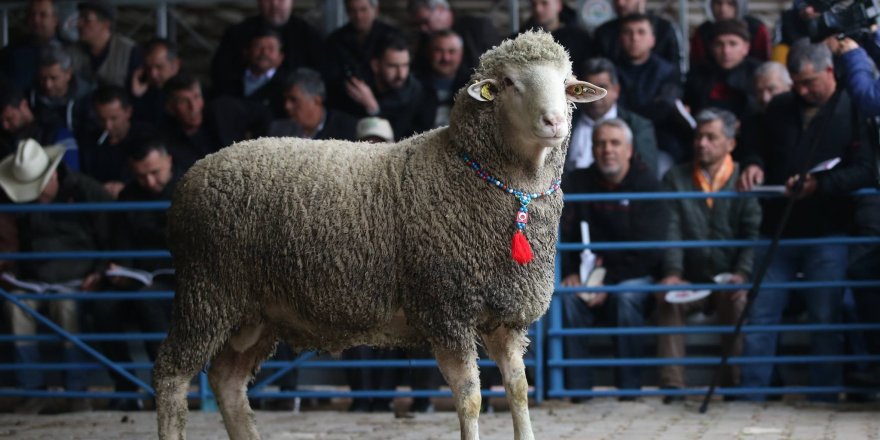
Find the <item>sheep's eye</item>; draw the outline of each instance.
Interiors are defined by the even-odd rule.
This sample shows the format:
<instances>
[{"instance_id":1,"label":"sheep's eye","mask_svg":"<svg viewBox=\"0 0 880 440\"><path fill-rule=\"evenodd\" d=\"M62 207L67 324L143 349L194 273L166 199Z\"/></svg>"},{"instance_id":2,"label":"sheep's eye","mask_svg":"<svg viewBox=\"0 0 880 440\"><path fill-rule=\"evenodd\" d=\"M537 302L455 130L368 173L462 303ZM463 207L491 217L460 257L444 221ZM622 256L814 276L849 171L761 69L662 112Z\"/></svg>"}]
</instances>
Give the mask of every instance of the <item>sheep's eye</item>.
<instances>
[{"instance_id":1,"label":"sheep's eye","mask_svg":"<svg viewBox=\"0 0 880 440\"><path fill-rule=\"evenodd\" d=\"M503 80L505 86L513 86L513 82L510 78L506 77Z\"/></svg>"}]
</instances>

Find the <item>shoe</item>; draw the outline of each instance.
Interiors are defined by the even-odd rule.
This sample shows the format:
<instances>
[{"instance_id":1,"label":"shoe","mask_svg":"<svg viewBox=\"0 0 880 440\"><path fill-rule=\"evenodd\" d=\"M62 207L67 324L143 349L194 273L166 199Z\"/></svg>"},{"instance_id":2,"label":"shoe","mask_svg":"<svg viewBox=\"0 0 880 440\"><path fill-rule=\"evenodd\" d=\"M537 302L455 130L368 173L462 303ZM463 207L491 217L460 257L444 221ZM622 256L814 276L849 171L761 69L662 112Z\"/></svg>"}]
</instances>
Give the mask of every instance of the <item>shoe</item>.
<instances>
[{"instance_id":1,"label":"shoe","mask_svg":"<svg viewBox=\"0 0 880 440\"><path fill-rule=\"evenodd\" d=\"M674 402L680 402L685 400L685 396L681 395L667 395L663 397L662 404L670 404ZM661 387L661 390L679 390L679 387Z\"/></svg>"},{"instance_id":2,"label":"shoe","mask_svg":"<svg viewBox=\"0 0 880 440\"><path fill-rule=\"evenodd\" d=\"M110 401L107 406L107 411L119 411L126 412L141 411L145 408L142 399L131 399L115 398Z\"/></svg>"},{"instance_id":3,"label":"shoe","mask_svg":"<svg viewBox=\"0 0 880 440\"><path fill-rule=\"evenodd\" d=\"M393 412L392 402L384 399L379 399L373 401L371 405L371 412L380 413Z\"/></svg>"},{"instance_id":4,"label":"shoe","mask_svg":"<svg viewBox=\"0 0 880 440\"><path fill-rule=\"evenodd\" d=\"M435 409L429 398L417 398L414 399L409 411L415 413L434 413Z\"/></svg>"},{"instance_id":5,"label":"shoe","mask_svg":"<svg viewBox=\"0 0 880 440\"><path fill-rule=\"evenodd\" d=\"M634 402L638 400L638 397L636 396L619 396L618 399L619 402Z\"/></svg>"},{"instance_id":6,"label":"shoe","mask_svg":"<svg viewBox=\"0 0 880 440\"><path fill-rule=\"evenodd\" d=\"M39 414L47 409L50 404L50 399L44 398L33 397L25 399L15 406L14 413L21 415L34 415Z\"/></svg>"},{"instance_id":7,"label":"shoe","mask_svg":"<svg viewBox=\"0 0 880 440\"><path fill-rule=\"evenodd\" d=\"M80 412L88 412L92 411L91 401L88 399L76 398L78 399L70 399L67 406L67 412L75 413Z\"/></svg>"},{"instance_id":8,"label":"shoe","mask_svg":"<svg viewBox=\"0 0 880 440\"><path fill-rule=\"evenodd\" d=\"M573 404L577 404L584 403L591 401L593 397L591 396L586 396L582 397L571 397L569 401Z\"/></svg>"},{"instance_id":9,"label":"shoe","mask_svg":"<svg viewBox=\"0 0 880 440\"><path fill-rule=\"evenodd\" d=\"M370 404L368 400L362 399L354 399L351 405L348 409L348 412L364 413L370 412Z\"/></svg>"}]
</instances>

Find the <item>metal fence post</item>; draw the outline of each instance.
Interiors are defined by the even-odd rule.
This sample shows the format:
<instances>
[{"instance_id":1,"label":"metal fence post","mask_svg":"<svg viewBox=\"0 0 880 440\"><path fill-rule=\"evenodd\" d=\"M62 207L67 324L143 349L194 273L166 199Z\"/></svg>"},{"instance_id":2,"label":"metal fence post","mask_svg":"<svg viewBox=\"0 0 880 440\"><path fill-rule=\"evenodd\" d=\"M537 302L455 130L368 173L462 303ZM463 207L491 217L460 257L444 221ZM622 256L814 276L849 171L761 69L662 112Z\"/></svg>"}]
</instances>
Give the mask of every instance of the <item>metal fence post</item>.
<instances>
[{"instance_id":1,"label":"metal fence post","mask_svg":"<svg viewBox=\"0 0 880 440\"><path fill-rule=\"evenodd\" d=\"M156 36L162 38L168 38L168 5L166 1L162 1L157 4L156 9Z\"/></svg>"},{"instance_id":2,"label":"metal fence post","mask_svg":"<svg viewBox=\"0 0 880 440\"><path fill-rule=\"evenodd\" d=\"M551 300L549 311L549 322L548 329L549 349L548 364L553 361L561 360L563 356L563 342L561 336L549 334L551 332L562 329L562 311L560 302L556 298L555 290L554 296ZM548 366L550 373L550 383L548 397L553 397L551 393L562 391L564 387L563 372L562 368L558 367ZM561 280L561 252L557 251L554 281L554 290Z\"/></svg>"},{"instance_id":3,"label":"metal fence post","mask_svg":"<svg viewBox=\"0 0 880 440\"><path fill-rule=\"evenodd\" d=\"M201 411L208 412L217 412L218 408L216 400L211 390L208 381L206 372L199 372L199 394L202 405L201 406Z\"/></svg>"}]
</instances>

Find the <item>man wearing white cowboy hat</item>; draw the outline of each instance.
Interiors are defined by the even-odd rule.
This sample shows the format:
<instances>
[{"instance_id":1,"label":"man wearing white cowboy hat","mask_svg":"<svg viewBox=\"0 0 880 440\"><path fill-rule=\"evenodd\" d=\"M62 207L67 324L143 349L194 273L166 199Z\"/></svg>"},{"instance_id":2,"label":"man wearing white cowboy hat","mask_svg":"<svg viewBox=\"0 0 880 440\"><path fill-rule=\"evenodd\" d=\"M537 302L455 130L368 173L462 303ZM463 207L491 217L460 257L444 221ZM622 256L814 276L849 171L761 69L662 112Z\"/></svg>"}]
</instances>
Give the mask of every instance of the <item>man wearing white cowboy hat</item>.
<instances>
[{"instance_id":1,"label":"man wearing white cowboy hat","mask_svg":"<svg viewBox=\"0 0 880 440\"><path fill-rule=\"evenodd\" d=\"M8 198L16 203L75 203L109 201L110 197L99 183L90 178L59 165L65 150L60 146L43 147L31 138L19 143L15 153L0 161L0 186ZM24 213L15 217L20 248L30 252L87 251L107 249L111 230L107 213L82 212L61 215L42 213ZM105 262L91 259L57 261L21 261L15 266L14 274L4 273L3 279L15 292L53 293L61 291L90 291L98 287ZM46 301L24 300L32 308L47 307L51 318L69 332L78 333L80 328L80 314L75 301ZM14 335L31 335L37 331L34 318L13 304L4 302L4 318L9 324ZM16 341L14 353L16 362L32 363L39 362L39 350L36 341ZM34 390L46 387L44 377L40 371L24 370L16 373L19 389ZM67 391L81 391L85 389L87 376L84 371L72 370L65 374L65 387ZM47 404L46 399L30 399L16 407L17 412L37 413ZM64 356L66 361L81 361L83 354L69 343L65 343ZM87 409L86 401L75 401L71 403L73 409ZM24 282L49 284L52 288L25 285Z\"/></svg>"}]
</instances>

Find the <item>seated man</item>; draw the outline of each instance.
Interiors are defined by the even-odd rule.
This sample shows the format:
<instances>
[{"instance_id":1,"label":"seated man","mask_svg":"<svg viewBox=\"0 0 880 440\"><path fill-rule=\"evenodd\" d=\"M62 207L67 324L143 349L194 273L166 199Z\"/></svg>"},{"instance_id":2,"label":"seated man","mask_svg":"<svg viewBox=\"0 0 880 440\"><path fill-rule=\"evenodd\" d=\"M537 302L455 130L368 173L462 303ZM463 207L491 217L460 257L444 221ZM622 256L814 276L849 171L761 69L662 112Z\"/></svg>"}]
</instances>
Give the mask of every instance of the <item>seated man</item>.
<instances>
[{"instance_id":1,"label":"seated man","mask_svg":"<svg viewBox=\"0 0 880 440\"><path fill-rule=\"evenodd\" d=\"M270 126L268 136L289 136L316 139L332 139L355 140L355 130L358 120L354 116L326 107L326 87L319 73L313 69L305 68L299 68L284 80L284 106L287 118L274 120Z\"/></svg>"},{"instance_id":2,"label":"seated man","mask_svg":"<svg viewBox=\"0 0 880 440\"><path fill-rule=\"evenodd\" d=\"M471 72L463 66L463 41L460 36L450 29L438 31L431 35L429 41L429 62L425 70L416 72L417 77L436 101L437 109L433 127L448 125L450 111L457 91L467 83Z\"/></svg>"},{"instance_id":3,"label":"seated man","mask_svg":"<svg viewBox=\"0 0 880 440\"><path fill-rule=\"evenodd\" d=\"M110 195L115 198L123 188L125 183L131 176L127 159L128 149L152 133L153 128L150 124L139 121L132 121L132 105L130 96L121 86L103 86L94 93L94 106L100 128L91 130L88 134L80 138L80 168L83 173L101 182Z\"/></svg>"},{"instance_id":4,"label":"seated man","mask_svg":"<svg viewBox=\"0 0 880 440\"><path fill-rule=\"evenodd\" d=\"M655 40L655 47L653 51L657 55L674 66L681 76L682 43L679 36L679 31L671 21L652 12L646 12L646 0L614 0L613 5L616 17L604 23L594 31L594 40L598 46L598 54L619 63L622 58L622 48L619 39L623 17L634 14L646 15L649 19Z\"/></svg>"},{"instance_id":5,"label":"seated man","mask_svg":"<svg viewBox=\"0 0 880 440\"><path fill-rule=\"evenodd\" d=\"M228 95L238 98L245 98L259 102L270 109L275 117L281 117L284 113L282 97L282 85L287 73L281 68L284 57L282 50L281 34L267 27L253 32L245 53L245 57L247 64L238 77L229 79L225 83L214 84L214 96Z\"/></svg>"},{"instance_id":6,"label":"seated man","mask_svg":"<svg viewBox=\"0 0 880 440\"><path fill-rule=\"evenodd\" d=\"M77 136L85 132L93 114L91 106L91 94L94 89L94 85L75 72L71 55L64 49L56 45L44 47L40 54L37 77L37 87L31 91L29 100L38 124L59 126L65 129L72 135Z\"/></svg>"},{"instance_id":7,"label":"seated man","mask_svg":"<svg viewBox=\"0 0 880 440\"><path fill-rule=\"evenodd\" d=\"M40 144L65 144L65 152L64 159L70 166L78 167L79 163L78 151L69 131L64 128L59 121L52 118L48 118L41 122L37 121L35 114L24 93L17 87L0 82L0 158L13 154L22 140L33 139Z\"/></svg>"},{"instance_id":8,"label":"seated man","mask_svg":"<svg viewBox=\"0 0 880 440\"><path fill-rule=\"evenodd\" d=\"M79 12L76 24L79 37L79 46L86 59L84 72L89 79L101 84L108 84L124 87L128 84L134 71L141 66L143 59L140 49L134 41L123 35L116 30L117 11L115 6L107 0L87 0L78 3L77 8Z\"/></svg>"},{"instance_id":9,"label":"seated man","mask_svg":"<svg viewBox=\"0 0 880 440\"><path fill-rule=\"evenodd\" d=\"M429 59L429 37L435 32L451 30L460 36L463 42L463 50L462 65L467 72L471 71L478 65L479 57L487 50L500 43L502 39L492 22L488 17L473 15L458 14L452 9L447 0L408 0L407 7L411 23L419 32L418 43L415 52L415 60L416 70L423 70Z\"/></svg>"},{"instance_id":10,"label":"seated man","mask_svg":"<svg viewBox=\"0 0 880 440\"><path fill-rule=\"evenodd\" d=\"M736 145L736 131L739 123L733 114L725 110L709 108L697 114L697 126L693 143L695 162L676 165L666 175L663 182L666 191L685 192L703 191L707 193L733 190L740 172L739 165L733 161L731 154ZM666 240L749 240L757 238L761 217L760 208L755 198L675 199L670 206L670 219L666 235ZM687 283L712 283L718 274L731 274L726 282L738 284L746 282L751 274L753 261L753 249L746 247L708 247L704 248L671 248L666 250L663 260L663 278L660 283L685 289ZM658 309L658 326L682 326L687 312L712 306L719 325L734 325L746 304L746 290L714 292L708 299L685 303L672 303L665 300L666 292L656 294ZM680 358L685 356L684 336L680 334L663 334L658 337L658 355L665 358ZM684 367L680 365L665 365L660 368L660 388L676 389L685 387ZM741 344L725 335L722 339L722 348L735 356L740 353ZM722 380L722 386L734 386L738 379L736 369L729 366ZM680 398L680 396L665 396L664 404Z\"/></svg>"},{"instance_id":11,"label":"seated man","mask_svg":"<svg viewBox=\"0 0 880 440\"><path fill-rule=\"evenodd\" d=\"M131 93L133 98L134 120L145 121L154 125L162 121L165 115L165 97L163 89L166 82L180 72L181 61L178 54L177 45L166 39L160 38L155 38L146 43L144 47L145 58L143 66L135 71L131 83Z\"/></svg>"},{"instance_id":12,"label":"seated man","mask_svg":"<svg viewBox=\"0 0 880 440\"><path fill-rule=\"evenodd\" d=\"M760 62L748 57L749 45L749 35L747 25L742 20L729 20L716 23L714 27L715 32L710 50L714 62L695 66L689 71L685 87L684 102L690 106L691 112L695 114L704 108L717 107L730 111L741 120L747 116L749 111L755 107L752 101L754 94L753 89L754 73Z\"/></svg>"},{"instance_id":13,"label":"seated man","mask_svg":"<svg viewBox=\"0 0 880 440\"><path fill-rule=\"evenodd\" d=\"M220 97L207 104L203 97L201 84L196 78L184 73L171 78L165 85L166 107L169 116L161 127L161 134L167 149L175 159L176 164L183 173L198 160L235 142L259 136L265 133L271 121L271 112L260 103L229 97Z\"/></svg>"},{"instance_id":14,"label":"seated man","mask_svg":"<svg viewBox=\"0 0 880 440\"><path fill-rule=\"evenodd\" d=\"M154 140L140 140L127 147L127 159L133 179L119 194L118 200L130 202L170 201L177 182L182 175L173 166L173 159L161 142ZM128 332L134 327L137 332L158 333L168 332L171 311L171 300L108 300L96 302L94 308L96 328L100 332ZM167 213L163 210L155 211L127 211L118 213L113 220L113 248L122 251L167 249L165 229ZM117 261L109 265L109 270L118 269L120 264L127 268L150 272L153 276L147 279L148 283L130 277L112 276L108 278L111 289L148 292L159 291L174 291L176 286L170 259L134 259L130 261ZM108 341L103 343L105 355L112 360L118 362L132 362L127 341ZM122 399L111 402L110 408L116 410L132 410L143 409L140 400ZM137 391L135 384L123 377L111 372L117 391ZM146 352L151 361L157 357L160 341L146 341Z\"/></svg>"},{"instance_id":15,"label":"seated man","mask_svg":"<svg viewBox=\"0 0 880 440\"><path fill-rule=\"evenodd\" d=\"M607 119L598 123L594 129L592 147L595 161L589 168L574 170L563 183L565 193L606 193L659 191L659 184L653 172L638 161L632 162L632 134L628 126L619 119ZM587 222L590 242L661 240L666 223L664 202L658 201L610 201L573 204L566 204L560 226L561 242L582 242L582 223ZM590 326L601 320L620 327L644 326L651 295L646 291L627 291L623 292L567 295L562 297L565 326L578 328ZM636 286L650 284L659 273L661 252L655 249L640 250L597 251L596 256L602 262L598 265L606 270L604 285ZM644 337L640 335L617 336L615 353L622 358L635 358L644 356ZM577 266L583 263L576 254L569 253L563 261L563 286L582 286L588 275ZM591 370L582 368L567 368L567 387L577 389L590 389L593 384ZM641 384L641 369L637 367L620 367L617 376L617 386L621 389L638 389ZM566 358L589 358L588 337L566 337L565 342Z\"/></svg>"},{"instance_id":16,"label":"seated man","mask_svg":"<svg viewBox=\"0 0 880 440\"><path fill-rule=\"evenodd\" d=\"M611 61L605 58L594 58L587 61L580 69L582 73L580 79L608 90L606 96L602 99L577 106L572 118L572 133L565 166L565 173L581 168L587 168L595 161L592 152L592 138L593 128L602 120L618 118L625 122L633 134L633 162L637 161L647 166L652 173L659 176L666 169L658 169L658 152L654 126L650 121L623 107L618 101L621 88L615 66ZM563 179L567 178L564 173Z\"/></svg>"},{"instance_id":17,"label":"seated man","mask_svg":"<svg viewBox=\"0 0 880 440\"><path fill-rule=\"evenodd\" d=\"M44 149L36 141L28 140L20 143L16 153L0 162L0 186L13 203L77 203L110 201L109 197L99 183L84 175L68 170L61 162L64 151L63 147L51 146ZM87 251L104 250L109 248L110 227L107 215L101 212L75 212L63 214L29 213L19 214L16 221L21 252ZM51 294L66 291L93 291L99 286L105 265L101 260L84 258L75 260L31 260L19 262L13 279L29 282L48 283L54 287L43 290L12 283L11 289L20 294L25 288L31 293ZM66 332L79 333L81 316L75 301L45 301L23 300L31 308L47 307L51 316ZM10 302L4 302L4 320L10 323L13 334L19 336L34 335L37 329L35 318ZM17 370L17 388L25 390L38 390L47 386L41 370ZM14 346L15 361L21 363L33 363L41 361L37 341L17 341ZM70 391L85 391L87 371L73 369L65 372L65 390ZM48 399L33 398L28 400L17 408L18 412L38 414L48 404ZM63 356L66 362L82 362L84 357L79 349L65 340ZM72 402L72 410L88 409L87 401L77 399Z\"/></svg>"},{"instance_id":18,"label":"seated man","mask_svg":"<svg viewBox=\"0 0 880 440\"><path fill-rule=\"evenodd\" d=\"M370 67L375 81L365 82L357 78L351 78L346 84L346 92L360 107L358 116L379 116L389 120L396 136L401 139L432 128L436 112L434 101L423 86L410 72L410 54L407 40L401 35L393 35L377 44L375 52L371 55Z\"/></svg>"},{"instance_id":19,"label":"seated man","mask_svg":"<svg viewBox=\"0 0 880 440\"><path fill-rule=\"evenodd\" d=\"M749 56L760 61L766 61L770 59L771 49L771 36L766 25L760 19L747 14L748 0L706 0L708 19L697 27L690 39L690 59L691 67L710 62L709 49L715 32L714 27L719 22L736 19L742 20L747 24L750 37L749 46Z\"/></svg>"},{"instance_id":20,"label":"seated man","mask_svg":"<svg viewBox=\"0 0 880 440\"><path fill-rule=\"evenodd\" d=\"M530 6L531 18L520 27L522 32L532 29L542 29L552 35L557 42L569 51L575 75L582 74L578 70L588 58L594 54L594 46L590 34L579 26L576 15L572 9L567 6L563 0L530 0Z\"/></svg>"}]
</instances>

